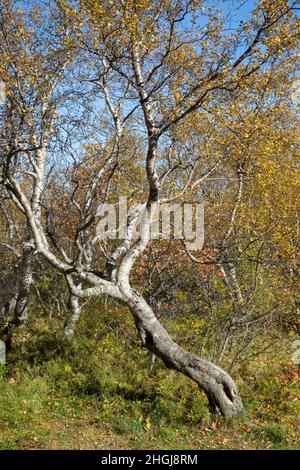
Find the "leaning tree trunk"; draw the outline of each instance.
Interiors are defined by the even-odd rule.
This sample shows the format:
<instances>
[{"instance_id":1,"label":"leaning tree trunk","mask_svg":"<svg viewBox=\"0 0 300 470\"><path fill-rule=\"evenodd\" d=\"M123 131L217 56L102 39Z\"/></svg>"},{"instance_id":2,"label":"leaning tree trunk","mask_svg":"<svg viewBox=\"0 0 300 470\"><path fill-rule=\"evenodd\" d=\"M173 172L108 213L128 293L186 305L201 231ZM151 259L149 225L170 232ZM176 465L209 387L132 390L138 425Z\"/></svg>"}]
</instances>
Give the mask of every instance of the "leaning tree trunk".
<instances>
[{"instance_id":1,"label":"leaning tree trunk","mask_svg":"<svg viewBox=\"0 0 300 470\"><path fill-rule=\"evenodd\" d=\"M208 399L211 412L219 412L227 419L231 418L239 414L245 414L245 410L236 384L229 374L223 369L211 362L192 353L186 351L173 341L169 334L159 322L150 306L136 293L131 290L127 283L124 284L120 283L120 289L123 295L124 302L130 309L133 315L143 346L161 359L167 367L182 373L197 383L200 389L204 391Z\"/></svg>"}]
</instances>

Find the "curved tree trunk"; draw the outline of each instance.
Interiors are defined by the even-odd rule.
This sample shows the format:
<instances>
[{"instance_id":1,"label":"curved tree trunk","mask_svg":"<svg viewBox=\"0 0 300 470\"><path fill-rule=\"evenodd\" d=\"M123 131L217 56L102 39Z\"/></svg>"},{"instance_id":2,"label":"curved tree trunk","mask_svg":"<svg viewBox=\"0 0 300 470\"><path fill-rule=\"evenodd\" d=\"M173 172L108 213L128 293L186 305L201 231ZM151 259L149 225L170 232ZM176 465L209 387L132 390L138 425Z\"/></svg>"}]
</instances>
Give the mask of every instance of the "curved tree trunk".
<instances>
[{"instance_id":1,"label":"curved tree trunk","mask_svg":"<svg viewBox=\"0 0 300 470\"><path fill-rule=\"evenodd\" d=\"M120 289L124 297L125 302L130 309L133 315L137 329L142 340L143 346L161 359L167 367L182 373L197 383L200 389L204 391L208 399L211 412L219 412L227 419L231 418L239 414L245 414L245 410L237 386L232 378L225 370L211 362L193 353L188 352L181 348L170 336L163 326L160 324L150 306L138 294L127 288L123 289L121 284Z\"/></svg>"}]
</instances>

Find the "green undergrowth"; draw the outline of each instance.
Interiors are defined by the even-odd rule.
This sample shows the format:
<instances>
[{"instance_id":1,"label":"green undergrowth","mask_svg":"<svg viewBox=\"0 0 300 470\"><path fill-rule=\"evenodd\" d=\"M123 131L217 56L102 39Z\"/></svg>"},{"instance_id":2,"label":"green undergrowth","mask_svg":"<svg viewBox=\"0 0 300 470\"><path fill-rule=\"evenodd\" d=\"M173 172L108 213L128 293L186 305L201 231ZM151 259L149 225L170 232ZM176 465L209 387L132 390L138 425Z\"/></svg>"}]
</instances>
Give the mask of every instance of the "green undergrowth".
<instances>
[{"instance_id":1,"label":"green undergrowth","mask_svg":"<svg viewBox=\"0 0 300 470\"><path fill-rule=\"evenodd\" d=\"M150 371L150 355L140 348L128 325L116 315L114 322L108 321L90 328L94 318L90 317L81 322L74 338L65 340L55 322L37 322L29 335L23 332L19 334L8 357L8 363L0 368L0 449L292 449L299 448L299 370L291 364L288 350L289 338L280 352L261 355L234 371L249 416L226 422L219 416L211 416L208 411L206 397L187 378L165 368L158 360L155 364L154 371Z\"/></svg>"}]
</instances>

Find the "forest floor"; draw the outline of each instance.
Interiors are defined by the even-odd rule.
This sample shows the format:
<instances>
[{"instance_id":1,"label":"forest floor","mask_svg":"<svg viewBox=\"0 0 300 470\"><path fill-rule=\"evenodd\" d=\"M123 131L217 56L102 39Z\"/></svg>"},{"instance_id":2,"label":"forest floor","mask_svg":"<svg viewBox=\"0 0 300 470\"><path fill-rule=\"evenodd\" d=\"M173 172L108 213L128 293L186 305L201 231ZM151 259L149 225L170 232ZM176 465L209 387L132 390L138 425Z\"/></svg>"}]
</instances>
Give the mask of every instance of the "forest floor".
<instances>
[{"instance_id":1,"label":"forest floor","mask_svg":"<svg viewBox=\"0 0 300 470\"><path fill-rule=\"evenodd\" d=\"M227 423L220 417L213 417L208 414L206 399L191 382L157 363L155 372L150 374L145 365L149 358L146 353L120 345L121 341L114 343L112 337L104 338L96 351L90 352L90 343L81 340L65 349L58 344L54 345L46 334L43 339L17 350L5 366L0 366L0 449L212 449L300 449L300 415L299 368L291 363L289 351L265 354L249 362L233 374L239 385L243 399L249 415ZM33 353L38 348L40 356ZM52 355L44 352L52 350Z\"/></svg>"}]
</instances>

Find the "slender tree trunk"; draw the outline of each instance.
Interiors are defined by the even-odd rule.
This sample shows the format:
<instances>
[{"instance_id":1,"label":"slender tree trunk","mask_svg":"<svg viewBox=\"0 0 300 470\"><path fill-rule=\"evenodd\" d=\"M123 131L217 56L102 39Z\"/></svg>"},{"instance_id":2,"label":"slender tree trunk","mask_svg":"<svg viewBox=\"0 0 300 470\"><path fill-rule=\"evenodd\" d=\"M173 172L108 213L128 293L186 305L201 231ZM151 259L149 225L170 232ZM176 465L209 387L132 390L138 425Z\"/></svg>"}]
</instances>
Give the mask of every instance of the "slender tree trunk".
<instances>
[{"instance_id":1,"label":"slender tree trunk","mask_svg":"<svg viewBox=\"0 0 300 470\"><path fill-rule=\"evenodd\" d=\"M32 267L32 263L34 255L32 248L29 248L24 251L19 263L19 270L16 279L16 289L12 296L10 303L14 308L12 318L8 320L2 329L1 336L7 343L9 348L13 331L16 326L26 325L28 318L28 306L30 290L33 284Z\"/></svg>"},{"instance_id":2,"label":"slender tree trunk","mask_svg":"<svg viewBox=\"0 0 300 470\"><path fill-rule=\"evenodd\" d=\"M26 325L28 318L28 310L29 296L31 288L33 284L32 265L33 255L33 251L30 247L24 254L21 266L19 278L19 286L15 309L14 312L13 320L12 320L15 325Z\"/></svg>"},{"instance_id":3,"label":"slender tree trunk","mask_svg":"<svg viewBox=\"0 0 300 470\"><path fill-rule=\"evenodd\" d=\"M68 305L69 312L64 328L64 332L66 336L73 336L75 331L76 325L80 317L82 308L78 297L72 294L70 294Z\"/></svg>"},{"instance_id":4,"label":"slender tree trunk","mask_svg":"<svg viewBox=\"0 0 300 470\"><path fill-rule=\"evenodd\" d=\"M10 317L11 313L15 309L17 297L17 293L13 288L10 292L10 297L0 309L0 325L4 325L6 319Z\"/></svg>"},{"instance_id":5,"label":"slender tree trunk","mask_svg":"<svg viewBox=\"0 0 300 470\"><path fill-rule=\"evenodd\" d=\"M235 267L233 263L228 262L220 265L224 276L224 280L225 284L229 287L232 298L238 303L236 304L242 304L244 300L238 280L237 281L236 271Z\"/></svg>"}]
</instances>

